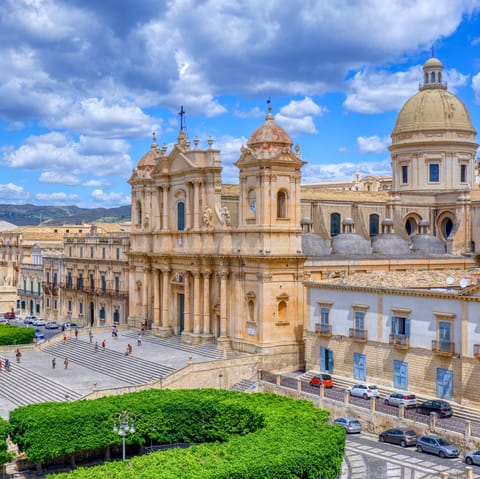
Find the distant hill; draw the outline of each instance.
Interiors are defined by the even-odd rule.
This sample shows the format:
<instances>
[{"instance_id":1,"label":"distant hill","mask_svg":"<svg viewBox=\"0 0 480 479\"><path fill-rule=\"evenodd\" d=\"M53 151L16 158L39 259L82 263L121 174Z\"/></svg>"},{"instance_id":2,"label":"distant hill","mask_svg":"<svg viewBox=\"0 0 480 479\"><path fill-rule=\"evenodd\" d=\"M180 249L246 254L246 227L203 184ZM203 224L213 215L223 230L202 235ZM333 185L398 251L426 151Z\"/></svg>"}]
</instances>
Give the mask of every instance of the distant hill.
<instances>
[{"instance_id":1,"label":"distant hill","mask_svg":"<svg viewBox=\"0 0 480 479\"><path fill-rule=\"evenodd\" d=\"M113 223L122 222L131 220L131 206L127 205L114 208L80 208L76 206L40 206L29 204L18 205L10 204L0 204L0 221L5 221L13 224L17 226L25 226L79 224L98 222Z\"/></svg>"}]
</instances>

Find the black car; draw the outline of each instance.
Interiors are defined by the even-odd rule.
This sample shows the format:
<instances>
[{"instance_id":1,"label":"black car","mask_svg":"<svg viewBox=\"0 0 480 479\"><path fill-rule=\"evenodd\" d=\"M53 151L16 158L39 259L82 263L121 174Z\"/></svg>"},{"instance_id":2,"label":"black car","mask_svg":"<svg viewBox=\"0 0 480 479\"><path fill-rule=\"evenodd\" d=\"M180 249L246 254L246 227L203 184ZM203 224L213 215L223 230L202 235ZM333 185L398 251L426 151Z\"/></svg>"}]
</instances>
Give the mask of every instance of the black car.
<instances>
[{"instance_id":1,"label":"black car","mask_svg":"<svg viewBox=\"0 0 480 479\"><path fill-rule=\"evenodd\" d=\"M403 428L393 428L382 432L379 436L379 442L387 442L399 445L403 447L415 445L416 443L417 435L414 430Z\"/></svg>"},{"instance_id":2,"label":"black car","mask_svg":"<svg viewBox=\"0 0 480 479\"><path fill-rule=\"evenodd\" d=\"M452 417L453 413L451 406L447 401L441 400L428 400L421 404L416 407L418 413L429 415L433 413L437 414L440 417Z\"/></svg>"}]
</instances>

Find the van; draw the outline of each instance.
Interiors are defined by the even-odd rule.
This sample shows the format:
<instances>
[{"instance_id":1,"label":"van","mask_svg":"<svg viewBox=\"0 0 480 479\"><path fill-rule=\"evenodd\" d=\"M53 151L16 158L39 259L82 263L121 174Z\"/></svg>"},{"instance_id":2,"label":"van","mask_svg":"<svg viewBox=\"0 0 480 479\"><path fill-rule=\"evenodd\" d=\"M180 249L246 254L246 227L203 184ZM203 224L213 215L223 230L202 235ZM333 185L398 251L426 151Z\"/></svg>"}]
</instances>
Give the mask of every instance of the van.
<instances>
[{"instance_id":1,"label":"van","mask_svg":"<svg viewBox=\"0 0 480 479\"><path fill-rule=\"evenodd\" d=\"M34 342L38 344L39 343L41 343L45 341L45 335L40 331L35 331L34 336Z\"/></svg>"}]
</instances>

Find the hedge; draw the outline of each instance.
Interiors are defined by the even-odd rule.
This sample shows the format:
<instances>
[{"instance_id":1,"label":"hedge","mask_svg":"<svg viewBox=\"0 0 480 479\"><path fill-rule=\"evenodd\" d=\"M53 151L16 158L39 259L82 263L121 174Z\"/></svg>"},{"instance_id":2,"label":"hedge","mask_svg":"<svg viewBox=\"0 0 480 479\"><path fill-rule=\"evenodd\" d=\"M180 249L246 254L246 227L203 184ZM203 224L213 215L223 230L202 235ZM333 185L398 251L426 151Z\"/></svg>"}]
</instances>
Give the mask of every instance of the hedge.
<instances>
[{"instance_id":1,"label":"hedge","mask_svg":"<svg viewBox=\"0 0 480 479\"><path fill-rule=\"evenodd\" d=\"M135 433L127 435L127 444L194 442L201 444L185 449L173 449L135 457L124 462L110 462L100 466L78 469L70 473L46 477L83 479L92 478L178 479L185 478L197 479L288 478L317 479L321 473L324 479L335 479L340 471L345 445L345 433L342 428L326 424L330 413L313 407L312 403L269 394L253 394L203 389L199 390L153 390L93 400L70 403L47 403L24 406L11 412L12 439L31 461L40 462L46 459L121 443L121 438L112 431L113 415L124 410L135 417Z\"/></svg>"},{"instance_id":2,"label":"hedge","mask_svg":"<svg viewBox=\"0 0 480 479\"><path fill-rule=\"evenodd\" d=\"M7 440L9 435L11 431L11 427L9 423L4 419L0 418L0 466L8 462L12 459L13 455L7 452L8 448Z\"/></svg>"},{"instance_id":3,"label":"hedge","mask_svg":"<svg viewBox=\"0 0 480 479\"><path fill-rule=\"evenodd\" d=\"M7 345L11 345L30 344L33 340L35 332L34 328L26 328L13 325L4 324L0 324L0 346Z\"/></svg>"}]
</instances>

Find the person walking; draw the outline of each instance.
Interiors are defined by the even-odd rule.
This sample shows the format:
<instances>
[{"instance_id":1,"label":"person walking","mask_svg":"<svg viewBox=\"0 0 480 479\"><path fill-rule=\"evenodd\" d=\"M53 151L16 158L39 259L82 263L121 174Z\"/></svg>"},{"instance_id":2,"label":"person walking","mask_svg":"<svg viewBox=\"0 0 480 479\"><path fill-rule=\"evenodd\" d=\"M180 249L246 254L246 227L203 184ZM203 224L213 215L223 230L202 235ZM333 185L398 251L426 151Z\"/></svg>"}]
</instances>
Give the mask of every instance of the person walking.
<instances>
[{"instance_id":1,"label":"person walking","mask_svg":"<svg viewBox=\"0 0 480 479\"><path fill-rule=\"evenodd\" d=\"M95 342L94 351L97 352L98 352L99 347L98 342Z\"/></svg>"},{"instance_id":2,"label":"person walking","mask_svg":"<svg viewBox=\"0 0 480 479\"><path fill-rule=\"evenodd\" d=\"M3 364L2 360L0 358L0 372L1 372Z\"/></svg>"},{"instance_id":3,"label":"person walking","mask_svg":"<svg viewBox=\"0 0 480 479\"><path fill-rule=\"evenodd\" d=\"M104 339L101 344L102 348L102 350L105 350L106 344L106 343L105 339Z\"/></svg>"},{"instance_id":4,"label":"person walking","mask_svg":"<svg viewBox=\"0 0 480 479\"><path fill-rule=\"evenodd\" d=\"M68 369L69 361L68 357L65 357L64 362L64 369Z\"/></svg>"},{"instance_id":5,"label":"person walking","mask_svg":"<svg viewBox=\"0 0 480 479\"><path fill-rule=\"evenodd\" d=\"M17 348L15 356L16 356L16 362L19 363L20 363L20 362L22 355L22 354L18 348Z\"/></svg>"},{"instance_id":6,"label":"person walking","mask_svg":"<svg viewBox=\"0 0 480 479\"><path fill-rule=\"evenodd\" d=\"M55 356L52 360L51 365L52 363L52 369L55 369L56 367L56 360Z\"/></svg>"},{"instance_id":7,"label":"person walking","mask_svg":"<svg viewBox=\"0 0 480 479\"><path fill-rule=\"evenodd\" d=\"M78 339L78 328L75 328L75 334L74 332L75 335L75 339Z\"/></svg>"},{"instance_id":8,"label":"person walking","mask_svg":"<svg viewBox=\"0 0 480 479\"><path fill-rule=\"evenodd\" d=\"M89 341L91 345L93 341L93 334L91 330L89 332Z\"/></svg>"},{"instance_id":9,"label":"person walking","mask_svg":"<svg viewBox=\"0 0 480 479\"><path fill-rule=\"evenodd\" d=\"M137 337L137 346L142 346L142 335L140 332Z\"/></svg>"},{"instance_id":10,"label":"person walking","mask_svg":"<svg viewBox=\"0 0 480 479\"><path fill-rule=\"evenodd\" d=\"M9 372L10 372L11 367L10 366L10 362L8 358L6 359L5 360L5 370Z\"/></svg>"},{"instance_id":11,"label":"person walking","mask_svg":"<svg viewBox=\"0 0 480 479\"><path fill-rule=\"evenodd\" d=\"M63 339L64 344L66 344L67 340L67 336L68 335L64 334Z\"/></svg>"}]
</instances>

